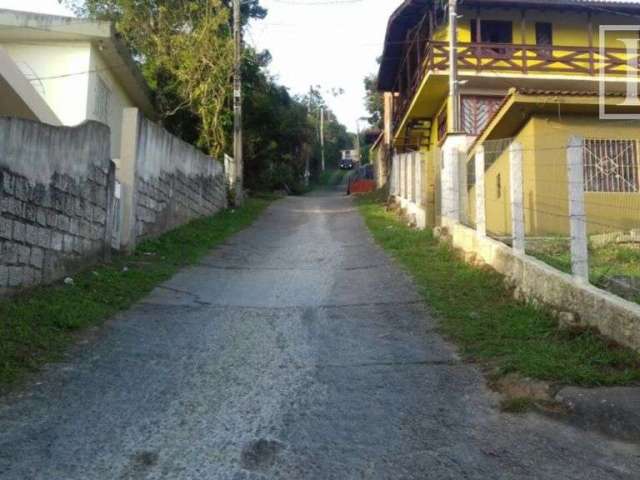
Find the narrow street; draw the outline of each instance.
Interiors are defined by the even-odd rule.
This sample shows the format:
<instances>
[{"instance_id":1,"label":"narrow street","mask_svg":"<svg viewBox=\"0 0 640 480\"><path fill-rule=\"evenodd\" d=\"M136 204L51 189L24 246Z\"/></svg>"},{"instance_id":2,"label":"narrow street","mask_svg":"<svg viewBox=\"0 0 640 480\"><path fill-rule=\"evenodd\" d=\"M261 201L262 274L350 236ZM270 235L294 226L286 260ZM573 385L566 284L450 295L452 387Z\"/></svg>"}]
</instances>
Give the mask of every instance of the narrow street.
<instances>
[{"instance_id":1,"label":"narrow street","mask_svg":"<svg viewBox=\"0 0 640 480\"><path fill-rule=\"evenodd\" d=\"M640 449L531 414L518 416L501 413L478 368L461 361L452 346L436 333L437 324L404 273L373 242L352 201L340 194L322 193L275 202L255 225L229 240L198 265L184 270L136 306L108 323L102 331L76 348L66 362L51 366L22 391L0 400L0 477L4 480L177 479L577 479L637 479L640 471Z\"/></svg>"}]
</instances>

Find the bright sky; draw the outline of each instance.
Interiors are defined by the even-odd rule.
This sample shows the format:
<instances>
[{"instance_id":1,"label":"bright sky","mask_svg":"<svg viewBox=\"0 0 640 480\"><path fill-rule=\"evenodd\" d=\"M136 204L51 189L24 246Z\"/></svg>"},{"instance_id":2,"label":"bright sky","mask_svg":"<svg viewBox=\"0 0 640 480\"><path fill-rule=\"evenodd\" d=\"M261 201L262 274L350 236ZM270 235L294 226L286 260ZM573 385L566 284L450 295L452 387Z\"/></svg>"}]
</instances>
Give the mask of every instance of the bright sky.
<instances>
[{"instance_id":1,"label":"bright sky","mask_svg":"<svg viewBox=\"0 0 640 480\"><path fill-rule=\"evenodd\" d=\"M376 58L381 55L387 20L402 0L262 0L261 4L270 11L266 19L255 24L245 39L258 47L271 50L273 58L271 69L281 83L289 87L292 93L305 93L311 85L320 85L326 91L336 88L343 88L346 92L341 96L333 99L329 93L323 93L331 108L337 115L340 121L352 131L356 130L356 119L367 115L363 102L364 93L363 78L368 74L377 71Z\"/></svg>"},{"instance_id":2,"label":"bright sky","mask_svg":"<svg viewBox=\"0 0 640 480\"><path fill-rule=\"evenodd\" d=\"M307 92L310 85L320 85L329 104L340 120L353 132L356 128L356 119L366 115L363 103L364 92L363 77L377 70L376 58L381 54L387 19L402 0L262 0L261 4L270 11L267 18L252 25L245 41L261 49L269 49L273 57L271 72L294 94ZM6 8L52 14L72 14L55 0L0 0L0 8ZM333 98L329 90L341 88L346 92L341 96Z\"/></svg>"}]
</instances>

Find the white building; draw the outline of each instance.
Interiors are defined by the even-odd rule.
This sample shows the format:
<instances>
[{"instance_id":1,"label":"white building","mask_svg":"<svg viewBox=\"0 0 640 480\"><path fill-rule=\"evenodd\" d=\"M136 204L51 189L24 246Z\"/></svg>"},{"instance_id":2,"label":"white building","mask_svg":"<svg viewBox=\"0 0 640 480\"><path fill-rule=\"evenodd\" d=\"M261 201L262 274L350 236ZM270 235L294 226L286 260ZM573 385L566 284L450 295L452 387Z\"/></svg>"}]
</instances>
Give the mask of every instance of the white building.
<instances>
[{"instance_id":1,"label":"white building","mask_svg":"<svg viewBox=\"0 0 640 480\"><path fill-rule=\"evenodd\" d=\"M118 158L120 154L122 118L124 108L136 107L152 120L156 117L150 98L147 86L127 48L116 36L112 23L0 9L0 115L26 118L56 125L75 126L87 120L93 120L105 123L111 128L111 140L112 156Z\"/></svg>"},{"instance_id":2,"label":"white building","mask_svg":"<svg viewBox=\"0 0 640 480\"><path fill-rule=\"evenodd\" d=\"M355 163L359 163L360 158L359 157L359 150L357 149L350 149L348 150L341 150L341 154L342 160L349 160Z\"/></svg>"}]
</instances>

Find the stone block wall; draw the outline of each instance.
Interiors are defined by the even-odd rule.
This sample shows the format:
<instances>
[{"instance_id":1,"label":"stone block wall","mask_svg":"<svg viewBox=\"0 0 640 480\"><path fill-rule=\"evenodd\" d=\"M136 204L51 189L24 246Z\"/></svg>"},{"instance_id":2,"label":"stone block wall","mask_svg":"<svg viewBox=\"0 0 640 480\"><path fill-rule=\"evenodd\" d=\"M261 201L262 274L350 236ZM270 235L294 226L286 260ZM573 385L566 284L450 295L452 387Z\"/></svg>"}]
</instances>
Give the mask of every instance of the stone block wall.
<instances>
[{"instance_id":1,"label":"stone block wall","mask_svg":"<svg viewBox=\"0 0 640 480\"><path fill-rule=\"evenodd\" d=\"M97 260L107 253L111 235L110 206L112 199L115 170L110 159L110 128L95 122L89 122L75 128L55 127L31 121L0 117L0 295L10 294L32 286L57 280Z\"/></svg>"},{"instance_id":2,"label":"stone block wall","mask_svg":"<svg viewBox=\"0 0 640 480\"><path fill-rule=\"evenodd\" d=\"M227 201L224 167L219 162L167 132L160 126L146 119L135 109L126 109L123 123L123 150L121 154L118 178L123 187L122 207L123 211L122 240L124 249L131 250L136 244L175 228L196 218L211 215L226 207Z\"/></svg>"},{"instance_id":3,"label":"stone block wall","mask_svg":"<svg viewBox=\"0 0 640 480\"><path fill-rule=\"evenodd\" d=\"M207 177L201 175L195 176L188 176L178 171L172 174L164 172L158 177L146 180L140 177L137 186L136 221L136 234L139 239L155 236L196 218L209 215L224 207L226 199L222 196L225 187L222 175Z\"/></svg>"}]
</instances>

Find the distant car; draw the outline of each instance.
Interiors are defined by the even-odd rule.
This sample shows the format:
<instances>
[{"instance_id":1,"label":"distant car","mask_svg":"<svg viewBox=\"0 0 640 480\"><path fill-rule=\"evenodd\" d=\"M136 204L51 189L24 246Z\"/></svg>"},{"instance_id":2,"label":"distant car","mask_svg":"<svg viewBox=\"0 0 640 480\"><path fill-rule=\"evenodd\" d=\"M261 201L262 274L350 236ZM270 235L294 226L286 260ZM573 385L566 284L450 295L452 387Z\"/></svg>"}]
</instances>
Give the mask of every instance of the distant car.
<instances>
[{"instance_id":1,"label":"distant car","mask_svg":"<svg viewBox=\"0 0 640 480\"><path fill-rule=\"evenodd\" d=\"M354 164L353 160L347 159L342 159L339 164L339 168L345 170L350 170L354 168Z\"/></svg>"}]
</instances>

